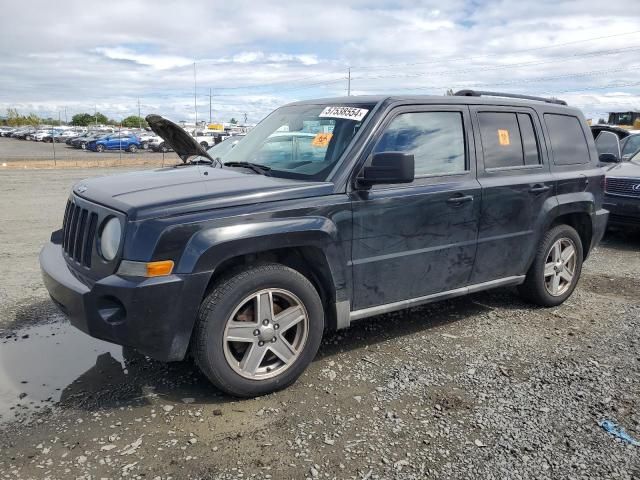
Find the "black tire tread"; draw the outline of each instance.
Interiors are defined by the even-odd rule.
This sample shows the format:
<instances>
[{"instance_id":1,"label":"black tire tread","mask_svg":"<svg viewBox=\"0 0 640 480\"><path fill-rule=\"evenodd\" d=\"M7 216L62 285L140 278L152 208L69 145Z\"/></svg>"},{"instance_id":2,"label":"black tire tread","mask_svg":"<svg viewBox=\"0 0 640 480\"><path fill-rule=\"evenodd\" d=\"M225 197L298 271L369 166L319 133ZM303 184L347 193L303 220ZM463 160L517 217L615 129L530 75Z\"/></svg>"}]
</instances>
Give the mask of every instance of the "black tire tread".
<instances>
[{"instance_id":1,"label":"black tire tread","mask_svg":"<svg viewBox=\"0 0 640 480\"><path fill-rule=\"evenodd\" d=\"M536 252L534 260L527 274L524 283L518 286L518 292L524 299L532 303L545 307L551 307L556 306L564 302L573 292L579 280L582 268L583 249L580 237L574 228L565 224L561 224L555 226L547 231L539 243ZM576 256L578 260L576 268L576 278L570 289L564 295L557 297L552 297L546 291L543 282L540 282L540 269L544 270L544 264L548 250L552 241L562 233L566 236L570 236L576 245Z\"/></svg>"},{"instance_id":2,"label":"black tire tread","mask_svg":"<svg viewBox=\"0 0 640 480\"><path fill-rule=\"evenodd\" d=\"M233 269L218 280L203 301L198 312L198 316L192 337L192 354L196 364L216 387L226 392L239 397L253 396L239 391L223 379L214 369L210 368L206 359L207 351L206 337L205 333L208 324L211 320L211 314L216 308L222 299L248 279L260 273L277 271L281 271L297 277L298 280L317 293L312 283L303 275L297 271L284 265L275 263L261 263L249 267ZM289 381L279 385L278 389L285 388L295 382L298 377L294 377Z\"/></svg>"}]
</instances>

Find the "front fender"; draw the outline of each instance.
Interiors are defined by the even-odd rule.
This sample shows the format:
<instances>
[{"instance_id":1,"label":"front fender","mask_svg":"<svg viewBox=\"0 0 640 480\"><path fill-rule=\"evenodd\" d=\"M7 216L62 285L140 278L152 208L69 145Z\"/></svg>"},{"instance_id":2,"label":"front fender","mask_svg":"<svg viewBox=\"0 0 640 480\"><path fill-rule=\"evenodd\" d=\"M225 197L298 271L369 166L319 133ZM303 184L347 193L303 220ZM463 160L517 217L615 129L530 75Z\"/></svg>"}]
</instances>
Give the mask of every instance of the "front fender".
<instances>
[{"instance_id":1,"label":"front fender","mask_svg":"<svg viewBox=\"0 0 640 480\"><path fill-rule=\"evenodd\" d=\"M213 227L202 230L194 234L187 243L176 269L177 273L187 273L212 272L225 261L237 256L277 249L309 246L319 248L324 254L330 269L335 293L345 290L347 285L345 268L346 262L339 246L337 226L330 219L316 216L308 216L303 218L285 218L234 225Z\"/></svg>"}]
</instances>

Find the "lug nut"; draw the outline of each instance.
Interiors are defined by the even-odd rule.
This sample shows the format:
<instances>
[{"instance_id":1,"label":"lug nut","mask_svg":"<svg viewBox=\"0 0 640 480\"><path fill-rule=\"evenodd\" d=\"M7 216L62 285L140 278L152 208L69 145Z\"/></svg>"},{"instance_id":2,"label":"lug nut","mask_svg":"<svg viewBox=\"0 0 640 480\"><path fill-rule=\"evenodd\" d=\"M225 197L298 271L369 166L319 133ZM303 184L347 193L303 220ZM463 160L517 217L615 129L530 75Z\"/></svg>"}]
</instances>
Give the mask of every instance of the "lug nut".
<instances>
[{"instance_id":1,"label":"lug nut","mask_svg":"<svg viewBox=\"0 0 640 480\"><path fill-rule=\"evenodd\" d=\"M258 336L260 334L260 330L259 329L255 329L257 330L254 330L253 334L255 335L253 336Z\"/></svg>"},{"instance_id":2,"label":"lug nut","mask_svg":"<svg viewBox=\"0 0 640 480\"><path fill-rule=\"evenodd\" d=\"M264 346L264 341L259 341L258 345L260 346Z\"/></svg>"},{"instance_id":3,"label":"lug nut","mask_svg":"<svg viewBox=\"0 0 640 480\"><path fill-rule=\"evenodd\" d=\"M272 343L275 343L276 341L276 337L274 336L271 340Z\"/></svg>"},{"instance_id":4,"label":"lug nut","mask_svg":"<svg viewBox=\"0 0 640 480\"><path fill-rule=\"evenodd\" d=\"M279 324L275 323L277 324L274 324L274 328L275 330L279 329Z\"/></svg>"},{"instance_id":5,"label":"lug nut","mask_svg":"<svg viewBox=\"0 0 640 480\"><path fill-rule=\"evenodd\" d=\"M262 325L266 325L265 326L269 324L269 320L268 319L264 319L262 323L264 324Z\"/></svg>"}]
</instances>

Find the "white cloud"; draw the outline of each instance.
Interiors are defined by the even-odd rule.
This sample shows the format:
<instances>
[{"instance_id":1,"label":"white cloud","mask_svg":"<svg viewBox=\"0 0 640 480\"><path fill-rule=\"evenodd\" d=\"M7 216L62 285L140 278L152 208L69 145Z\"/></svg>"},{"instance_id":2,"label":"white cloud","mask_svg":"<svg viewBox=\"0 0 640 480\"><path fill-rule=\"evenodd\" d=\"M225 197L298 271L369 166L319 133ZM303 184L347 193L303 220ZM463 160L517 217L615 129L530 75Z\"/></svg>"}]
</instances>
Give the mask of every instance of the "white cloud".
<instances>
[{"instance_id":1,"label":"white cloud","mask_svg":"<svg viewBox=\"0 0 640 480\"><path fill-rule=\"evenodd\" d=\"M483 87L528 93L557 95L584 109L589 117L611 109L639 107L640 33L619 35L640 30L640 2L610 0L603 9L601 0L566 1L468 0L399 0L394 3L382 0L353 0L328 5L294 0L215 2L197 0L186 5L165 0L131 0L124 3L72 0L62 9L53 1L32 0L28 9L18 2L7 2L0 17L3 40L0 44L0 109L12 107L56 116L66 105L68 113L93 110L96 106L115 118L137 113L137 101L140 97L144 113L159 112L178 120L193 118L193 59L197 59L198 117L208 117L210 88L215 118L226 119L246 112L255 121L277 105L296 99L345 94L347 66L352 66L352 90L356 93L411 93L442 94L446 88Z\"/></svg>"}]
</instances>

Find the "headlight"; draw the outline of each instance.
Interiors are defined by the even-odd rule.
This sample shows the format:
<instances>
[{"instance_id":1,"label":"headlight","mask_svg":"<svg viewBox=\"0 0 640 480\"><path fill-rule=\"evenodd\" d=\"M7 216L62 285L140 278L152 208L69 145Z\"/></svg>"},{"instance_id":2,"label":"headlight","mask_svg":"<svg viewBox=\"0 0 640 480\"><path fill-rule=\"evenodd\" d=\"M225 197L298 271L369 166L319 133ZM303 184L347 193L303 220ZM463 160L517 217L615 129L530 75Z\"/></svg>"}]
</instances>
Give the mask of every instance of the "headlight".
<instances>
[{"instance_id":1,"label":"headlight","mask_svg":"<svg viewBox=\"0 0 640 480\"><path fill-rule=\"evenodd\" d=\"M100 238L100 252L103 258L108 261L112 261L116 256L118 252L121 240L122 229L119 219L112 217L104 224Z\"/></svg>"}]
</instances>

